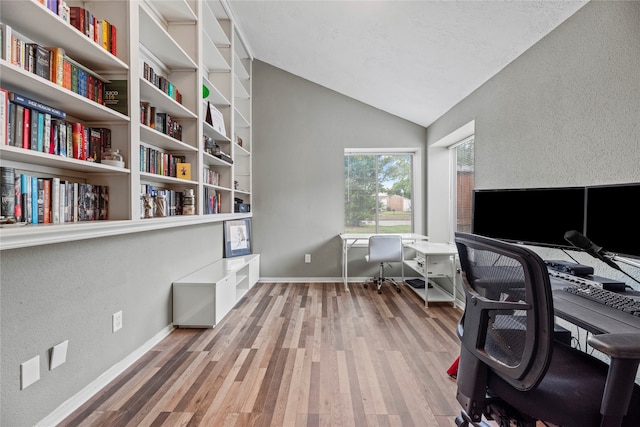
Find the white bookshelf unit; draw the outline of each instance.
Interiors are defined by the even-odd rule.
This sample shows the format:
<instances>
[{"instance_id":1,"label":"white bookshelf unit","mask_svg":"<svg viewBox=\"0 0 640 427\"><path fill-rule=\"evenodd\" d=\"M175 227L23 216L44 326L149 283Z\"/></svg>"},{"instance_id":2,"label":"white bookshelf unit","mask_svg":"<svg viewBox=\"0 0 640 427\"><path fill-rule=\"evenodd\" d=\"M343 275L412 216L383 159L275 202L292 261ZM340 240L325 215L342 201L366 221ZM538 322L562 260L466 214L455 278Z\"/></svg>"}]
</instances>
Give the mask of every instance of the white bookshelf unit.
<instances>
[{"instance_id":1,"label":"white bookshelf unit","mask_svg":"<svg viewBox=\"0 0 640 427\"><path fill-rule=\"evenodd\" d=\"M188 328L208 328L213 327L220 322L246 293L259 280L259 255L249 255L233 258L228 258L214 262L178 280L173 283L173 326Z\"/></svg>"},{"instance_id":2,"label":"white bookshelf unit","mask_svg":"<svg viewBox=\"0 0 640 427\"><path fill-rule=\"evenodd\" d=\"M252 55L240 35L225 2L198 0L108 0L87 3L70 1L68 5L84 7L99 19L108 21L117 28L117 53L112 54L36 0L2 2L0 20L16 33L41 46L63 48L67 56L105 79L127 81L127 115L88 99L12 63L4 53L0 59L0 87L64 111L68 121L111 129L111 145L124 155L125 167L119 167L46 153L11 145L0 145L0 165L41 178L59 178L109 187L108 219L104 221L42 224L19 224L0 228L0 249L9 249L117 234L250 217L252 213L245 210L236 214L236 199L250 205L252 188L251 71ZM143 191L171 191L179 193L192 189L196 199L195 215L177 215L145 217ZM160 158L177 156L190 164L191 176L186 178L146 168L147 154L151 151ZM181 126L181 138L169 136L143 120L141 108L147 104L154 107L155 113L165 113ZM152 83L145 73L145 64L176 88L181 97L172 96ZM207 122L208 104L222 113L225 128L221 131ZM203 143L208 137L227 157L208 151Z\"/></svg>"},{"instance_id":3,"label":"white bookshelf unit","mask_svg":"<svg viewBox=\"0 0 640 427\"><path fill-rule=\"evenodd\" d=\"M456 246L443 243L417 242L405 246L405 249L415 251L415 258L411 259L405 258L404 264L408 266L415 271L422 275L425 284L425 288L415 288L409 285L405 287L410 289L422 298L427 306L431 302L451 302L455 307L456 295L456 288L455 284L456 272L456 264L455 259L457 252ZM432 279L438 279L448 282L448 284L440 283Z\"/></svg>"}]
</instances>

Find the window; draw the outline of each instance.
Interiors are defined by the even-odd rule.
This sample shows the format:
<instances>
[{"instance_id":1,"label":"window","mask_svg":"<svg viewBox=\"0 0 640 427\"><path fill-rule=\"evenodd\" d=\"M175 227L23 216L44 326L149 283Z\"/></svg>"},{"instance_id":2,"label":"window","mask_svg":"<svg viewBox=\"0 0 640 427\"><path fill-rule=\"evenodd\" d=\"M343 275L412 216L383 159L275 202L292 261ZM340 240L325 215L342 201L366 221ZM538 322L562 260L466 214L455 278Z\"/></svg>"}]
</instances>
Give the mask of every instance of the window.
<instances>
[{"instance_id":1,"label":"window","mask_svg":"<svg viewBox=\"0 0 640 427\"><path fill-rule=\"evenodd\" d=\"M414 232L414 197L416 193L414 187L415 175L414 160L415 152L390 152L380 153L345 150L344 165L345 189L344 199L345 213L345 233L409 233Z\"/></svg>"},{"instance_id":2,"label":"window","mask_svg":"<svg viewBox=\"0 0 640 427\"><path fill-rule=\"evenodd\" d=\"M454 163L452 170L455 174L454 180L452 178L454 196L451 199L453 205L451 211L454 216L453 221L454 227L453 231L466 232L471 232L472 216L472 200L474 185L474 137L473 135L451 146L451 158Z\"/></svg>"}]
</instances>

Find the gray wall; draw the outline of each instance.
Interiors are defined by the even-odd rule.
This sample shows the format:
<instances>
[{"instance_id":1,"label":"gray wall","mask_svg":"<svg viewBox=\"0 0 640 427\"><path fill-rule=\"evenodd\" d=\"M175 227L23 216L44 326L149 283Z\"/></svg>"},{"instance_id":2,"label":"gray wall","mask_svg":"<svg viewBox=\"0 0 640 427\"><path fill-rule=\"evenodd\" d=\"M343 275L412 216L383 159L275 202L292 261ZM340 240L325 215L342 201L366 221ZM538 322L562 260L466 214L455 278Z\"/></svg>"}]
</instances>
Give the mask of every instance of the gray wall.
<instances>
[{"instance_id":1,"label":"gray wall","mask_svg":"<svg viewBox=\"0 0 640 427\"><path fill-rule=\"evenodd\" d=\"M10 427L31 426L48 415L60 405L172 323L171 282L222 256L222 225L212 224L133 234L30 248L2 251L0 300L1 316L1 414L0 425ZM37 355L41 358L41 380L20 391L20 364ZM48 349L67 339L69 343L67 362L49 372ZM119 310L123 310L123 330L111 333L111 315Z\"/></svg>"},{"instance_id":2,"label":"gray wall","mask_svg":"<svg viewBox=\"0 0 640 427\"><path fill-rule=\"evenodd\" d=\"M338 236L344 230L344 169L343 156L345 148L424 147L426 130L422 127L359 102L262 62L256 61L253 67L253 204L254 249L261 254L261 276L275 278L313 277L318 278L336 278L341 276L341 248ZM312 263L304 264L304 253L312 254ZM352 270L356 274L362 274L355 263Z\"/></svg>"},{"instance_id":3,"label":"gray wall","mask_svg":"<svg viewBox=\"0 0 640 427\"><path fill-rule=\"evenodd\" d=\"M466 123L475 120L475 151L476 189L575 186L636 182L640 181L640 2L590 2L555 30L427 128L427 142L431 145ZM587 255L575 253L578 261L593 266L604 276L630 281ZM570 259L562 252L537 249L547 259ZM623 266L629 272L640 276L633 268ZM428 204L439 202L428 198Z\"/></svg>"},{"instance_id":4,"label":"gray wall","mask_svg":"<svg viewBox=\"0 0 640 427\"><path fill-rule=\"evenodd\" d=\"M475 118L476 188L501 188L573 186L640 181L640 2L590 2L554 31L518 58L497 75L429 127L426 132L429 145L464 124Z\"/></svg>"}]
</instances>

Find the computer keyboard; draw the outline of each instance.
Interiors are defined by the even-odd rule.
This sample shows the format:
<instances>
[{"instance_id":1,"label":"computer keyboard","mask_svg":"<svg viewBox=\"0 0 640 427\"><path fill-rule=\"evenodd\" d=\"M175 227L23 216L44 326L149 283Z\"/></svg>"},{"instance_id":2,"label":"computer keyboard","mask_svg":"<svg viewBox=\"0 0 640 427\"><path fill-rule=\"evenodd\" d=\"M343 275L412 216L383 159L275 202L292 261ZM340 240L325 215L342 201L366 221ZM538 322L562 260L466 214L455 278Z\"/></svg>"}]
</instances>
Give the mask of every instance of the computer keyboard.
<instances>
[{"instance_id":1,"label":"computer keyboard","mask_svg":"<svg viewBox=\"0 0 640 427\"><path fill-rule=\"evenodd\" d=\"M633 315L640 317L640 300L636 299L599 288L592 285L584 284L577 284L579 285L565 287L564 291L577 295Z\"/></svg>"}]
</instances>

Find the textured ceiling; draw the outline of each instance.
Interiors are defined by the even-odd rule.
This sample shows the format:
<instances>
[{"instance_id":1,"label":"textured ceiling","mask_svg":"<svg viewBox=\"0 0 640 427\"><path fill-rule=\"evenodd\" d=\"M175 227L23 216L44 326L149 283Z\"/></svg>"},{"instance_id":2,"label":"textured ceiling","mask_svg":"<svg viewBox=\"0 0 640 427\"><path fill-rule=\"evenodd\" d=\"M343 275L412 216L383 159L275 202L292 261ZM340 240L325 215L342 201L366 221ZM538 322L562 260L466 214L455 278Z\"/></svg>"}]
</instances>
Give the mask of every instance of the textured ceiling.
<instances>
[{"instance_id":1,"label":"textured ceiling","mask_svg":"<svg viewBox=\"0 0 640 427\"><path fill-rule=\"evenodd\" d=\"M228 0L228 4L252 53L255 58L382 110L426 127L485 82L583 6L585 1L319 1Z\"/></svg>"}]
</instances>

